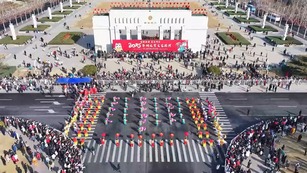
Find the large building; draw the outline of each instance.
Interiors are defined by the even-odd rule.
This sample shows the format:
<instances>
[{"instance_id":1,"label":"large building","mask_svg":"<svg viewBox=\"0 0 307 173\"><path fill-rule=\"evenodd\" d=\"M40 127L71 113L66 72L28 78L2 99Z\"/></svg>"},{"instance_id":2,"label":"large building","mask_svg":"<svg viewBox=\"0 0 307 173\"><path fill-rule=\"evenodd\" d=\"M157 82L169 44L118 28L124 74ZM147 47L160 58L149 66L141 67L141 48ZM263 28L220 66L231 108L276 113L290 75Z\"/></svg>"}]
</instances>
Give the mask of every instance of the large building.
<instances>
[{"instance_id":1,"label":"large building","mask_svg":"<svg viewBox=\"0 0 307 173\"><path fill-rule=\"evenodd\" d=\"M114 7L113 8L93 16L93 27L95 46L96 51L100 50L109 52L114 50L119 51L147 52L168 51L182 51L188 48L194 51L200 51L202 46L206 43L208 24L208 17L204 13L204 9L198 9L198 13L188 8L158 8L150 7L146 8L126 7L122 8Z\"/></svg>"}]
</instances>

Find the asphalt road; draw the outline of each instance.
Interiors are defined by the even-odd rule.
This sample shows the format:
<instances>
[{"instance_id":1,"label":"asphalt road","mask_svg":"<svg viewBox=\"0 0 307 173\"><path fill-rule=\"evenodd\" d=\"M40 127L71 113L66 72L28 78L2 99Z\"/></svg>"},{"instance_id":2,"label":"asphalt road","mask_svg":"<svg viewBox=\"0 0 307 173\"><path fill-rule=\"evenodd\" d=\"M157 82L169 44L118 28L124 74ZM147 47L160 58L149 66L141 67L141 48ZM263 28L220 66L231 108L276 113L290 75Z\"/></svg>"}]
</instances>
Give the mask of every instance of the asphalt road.
<instances>
[{"instance_id":1,"label":"asphalt road","mask_svg":"<svg viewBox=\"0 0 307 173\"><path fill-rule=\"evenodd\" d=\"M266 119L275 117L280 116L297 115L301 109L303 115L307 115L307 93L216 93L216 97L217 96L225 112L228 117L235 132L238 133L242 131L249 126L258 122L262 119ZM251 112L247 115L248 110Z\"/></svg>"},{"instance_id":2,"label":"asphalt road","mask_svg":"<svg viewBox=\"0 0 307 173\"><path fill-rule=\"evenodd\" d=\"M74 98L67 98L63 95L59 94L48 95L38 94L40 93L34 94L11 94L0 94L0 116L11 116L22 117L35 120L40 122L45 123L57 129L61 129L65 119L69 116L69 114L72 109L74 102Z\"/></svg>"},{"instance_id":3,"label":"asphalt road","mask_svg":"<svg viewBox=\"0 0 307 173\"><path fill-rule=\"evenodd\" d=\"M115 172L119 170L122 172L149 173L172 172L184 173L189 172L202 172L201 170L205 170L204 172L213 172L212 168L216 168L213 165L220 161L214 158L214 152L222 152L220 148L212 147L202 147L196 134L197 129L192 121L189 110L185 102L185 97L194 98L200 97L198 93L140 93L131 98L131 95L124 93L107 93L105 102L95 130L93 138L87 146L95 148L96 153L93 156L89 151L84 155L84 163L86 167L85 172L93 172L96 170L103 170L106 172ZM146 124L146 133L143 133L143 137L146 141L143 147L139 147L136 142L134 147L130 147L128 142L130 138L129 136L132 132L135 136L134 141L137 142L138 129L138 122L140 119L140 97L143 96L147 98L146 110L145 113L149 115ZM170 125L165 100L168 96L173 98L168 102L175 105L171 112L178 114L178 110L176 97L180 97L182 104L182 112L186 120L186 124L182 124L178 115L175 118L177 121ZM156 139L160 141L159 132L165 133L163 139L170 139L169 134L174 132L175 136L174 140L175 144L173 148L166 142L164 147L160 147L158 141L156 141L156 146L152 147L148 142L153 132L157 135ZM103 124L106 117L106 113L109 108L114 96L121 98L115 106L116 110L111 113L114 115L109 117L113 122L107 125ZM128 121L127 126L123 124L124 97L129 97L127 116ZM156 96L160 123L157 127L155 124L155 118L150 115L154 115L154 105L153 98ZM99 145L99 140L103 132L107 133L107 141L105 145ZM119 147L114 146L115 133L121 133L120 139L121 143ZM189 139L189 145L185 146L182 142L186 131L190 132ZM211 135L214 133L209 127Z\"/></svg>"}]
</instances>

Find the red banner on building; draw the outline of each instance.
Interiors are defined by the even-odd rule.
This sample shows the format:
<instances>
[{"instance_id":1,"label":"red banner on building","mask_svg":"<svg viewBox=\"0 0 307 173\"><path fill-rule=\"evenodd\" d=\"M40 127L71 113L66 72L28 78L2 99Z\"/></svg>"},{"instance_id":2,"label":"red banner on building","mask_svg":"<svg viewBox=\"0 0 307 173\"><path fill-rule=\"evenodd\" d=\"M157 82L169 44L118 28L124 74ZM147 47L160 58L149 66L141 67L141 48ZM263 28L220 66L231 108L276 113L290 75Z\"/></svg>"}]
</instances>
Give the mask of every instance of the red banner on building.
<instances>
[{"instance_id":1,"label":"red banner on building","mask_svg":"<svg viewBox=\"0 0 307 173\"><path fill-rule=\"evenodd\" d=\"M114 50L118 52L124 51L127 52L182 52L188 49L188 41L186 40L113 40L113 44L112 45Z\"/></svg>"}]
</instances>

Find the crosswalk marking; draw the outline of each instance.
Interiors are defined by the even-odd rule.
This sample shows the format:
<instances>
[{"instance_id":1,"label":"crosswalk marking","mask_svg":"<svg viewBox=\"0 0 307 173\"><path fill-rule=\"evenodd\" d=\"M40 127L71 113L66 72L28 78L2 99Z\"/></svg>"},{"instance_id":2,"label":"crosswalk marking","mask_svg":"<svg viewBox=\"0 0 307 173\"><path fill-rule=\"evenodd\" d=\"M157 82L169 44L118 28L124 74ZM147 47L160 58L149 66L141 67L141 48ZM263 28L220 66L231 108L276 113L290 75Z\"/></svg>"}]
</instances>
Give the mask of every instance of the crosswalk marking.
<instances>
[{"instance_id":1,"label":"crosswalk marking","mask_svg":"<svg viewBox=\"0 0 307 173\"><path fill-rule=\"evenodd\" d=\"M113 163L115 160L115 153L116 155L117 146L115 144L114 146L112 160Z\"/></svg>"},{"instance_id":2,"label":"crosswalk marking","mask_svg":"<svg viewBox=\"0 0 307 173\"><path fill-rule=\"evenodd\" d=\"M166 139L166 148L167 158L167 162L170 162L170 158L169 147L168 141Z\"/></svg>"},{"instance_id":3,"label":"crosswalk marking","mask_svg":"<svg viewBox=\"0 0 307 173\"><path fill-rule=\"evenodd\" d=\"M120 140L120 143L119 154L117 162L120 162L122 150L122 146L123 140Z\"/></svg>"},{"instance_id":4,"label":"crosswalk marking","mask_svg":"<svg viewBox=\"0 0 307 173\"><path fill-rule=\"evenodd\" d=\"M176 157L174 149L174 145L172 145L171 148L172 150L173 162L176 162ZM180 149L179 150L180 152Z\"/></svg>"},{"instance_id":5,"label":"crosswalk marking","mask_svg":"<svg viewBox=\"0 0 307 173\"><path fill-rule=\"evenodd\" d=\"M152 154L152 148L153 147L149 146L149 153L150 151L149 157L150 155L149 161L152 162L153 161Z\"/></svg>"},{"instance_id":6,"label":"crosswalk marking","mask_svg":"<svg viewBox=\"0 0 307 173\"><path fill-rule=\"evenodd\" d=\"M164 162L164 153L163 148L165 147L161 146L160 145L161 157L161 162Z\"/></svg>"},{"instance_id":7,"label":"crosswalk marking","mask_svg":"<svg viewBox=\"0 0 307 173\"><path fill-rule=\"evenodd\" d=\"M86 158L86 156L88 152L88 150L86 150L83 157L82 163L84 163ZM87 143L86 147L89 148L90 144L92 141L91 141Z\"/></svg>"},{"instance_id":8,"label":"crosswalk marking","mask_svg":"<svg viewBox=\"0 0 307 173\"><path fill-rule=\"evenodd\" d=\"M202 161L203 162L205 162L204 154L202 149L202 145L201 147L200 143L197 142L198 147L201 155ZM205 148L206 148L206 147L205 146ZM211 161L210 160L210 162L211 162Z\"/></svg>"},{"instance_id":9,"label":"crosswalk marking","mask_svg":"<svg viewBox=\"0 0 307 173\"><path fill-rule=\"evenodd\" d=\"M146 157L147 151L145 150L147 150L146 146L147 146L146 140L144 140L143 144L144 142L144 150L143 157L144 155L143 159L145 163L146 161Z\"/></svg>"},{"instance_id":10,"label":"crosswalk marking","mask_svg":"<svg viewBox=\"0 0 307 173\"><path fill-rule=\"evenodd\" d=\"M125 162L127 162L127 158L128 148L129 143L128 145L128 141L129 142L127 138L126 143L125 152L124 161Z\"/></svg>"},{"instance_id":11,"label":"crosswalk marking","mask_svg":"<svg viewBox=\"0 0 307 173\"><path fill-rule=\"evenodd\" d=\"M92 156L93 156L95 151L92 151L89 156L88 161L88 163L91 162ZM92 144L92 148L91 146L90 149L91 151L93 147L94 149L95 143L94 141Z\"/></svg>"},{"instance_id":12,"label":"crosswalk marking","mask_svg":"<svg viewBox=\"0 0 307 173\"><path fill-rule=\"evenodd\" d=\"M133 162L134 158L134 150L135 146L134 144L131 148L131 160L130 158L131 162Z\"/></svg>"},{"instance_id":13,"label":"crosswalk marking","mask_svg":"<svg viewBox=\"0 0 307 173\"><path fill-rule=\"evenodd\" d=\"M156 141L155 142L155 161L158 162L159 161L158 158L158 145Z\"/></svg>"},{"instance_id":14,"label":"crosswalk marking","mask_svg":"<svg viewBox=\"0 0 307 173\"><path fill-rule=\"evenodd\" d=\"M185 144L184 146L183 140L181 140L183 152L184 156L185 162L188 162L186 151Z\"/></svg>"},{"instance_id":15,"label":"crosswalk marking","mask_svg":"<svg viewBox=\"0 0 307 173\"><path fill-rule=\"evenodd\" d=\"M199 162L199 160L198 153L196 147L195 142L196 141L192 140L194 150L196 158L196 161ZM202 153L201 150L200 152Z\"/></svg>"},{"instance_id":16,"label":"crosswalk marking","mask_svg":"<svg viewBox=\"0 0 307 173\"><path fill-rule=\"evenodd\" d=\"M142 148L138 146L137 149L137 162L140 162L140 148Z\"/></svg>"},{"instance_id":17,"label":"crosswalk marking","mask_svg":"<svg viewBox=\"0 0 307 173\"><path fill-rule=\"evenodd\" d=\"M110 140L108 148L107 155L105 161L106 162L110 161L109 160L108 161L110 153L110 152L112 141Z\"/></svg>"},{"instance_id":18,"label":"crosswalk marking","mask_svg":"<svg viewBox=\"0 0 307 173\"><path fill-rule=\"evenodd\" d=\"M194 161L191 149L190 142L189 140L187 144L188 148L188 151L190 156L191 162L195 162Z\"/></svg>"},{"instance_id":19,"label":"crosswalk marking","mask_svg":"<svg viewBox=\"0 0 307 173\"><path fill-rule=\"evenodd\" d=\"M107 142L106 142L103 147L102 154L100 158L100 161L98 162L102 163L103 158L105 151L105 147L106 149Z\"/></svg>"},{"instance_id":20,"label":"crosswalk marking","mask_svg":"<svg viewBox=\"0 0 307 173\"><path fill-rule=\"evenodd\" d=\"M176 140L177 148L179 160L179 162L182 162L181 154L179 142L180 141Z\"/></svg>"},{"instance_id":21,"label":"crosswalk marking","mask_svg":"<svg viewBox=\"0 0 307 173\"><path fill-rule=\"evenodd\" d=\"M98 147L94 160L94 163L96 163L99 153L101 146L99 144Z\"/></svg>"},{"instance_id":22,"label":"crosswalk marking","mask_svg":"<svg viewBox=\"0 0 307 173\"><path fill-rule=\"evenodd\" d=\"M210 158L209 153L207 147L205 147L205 149L207 160L209 160L210 163L211 161L211 156Z\"/></svg>"}]
</instances>

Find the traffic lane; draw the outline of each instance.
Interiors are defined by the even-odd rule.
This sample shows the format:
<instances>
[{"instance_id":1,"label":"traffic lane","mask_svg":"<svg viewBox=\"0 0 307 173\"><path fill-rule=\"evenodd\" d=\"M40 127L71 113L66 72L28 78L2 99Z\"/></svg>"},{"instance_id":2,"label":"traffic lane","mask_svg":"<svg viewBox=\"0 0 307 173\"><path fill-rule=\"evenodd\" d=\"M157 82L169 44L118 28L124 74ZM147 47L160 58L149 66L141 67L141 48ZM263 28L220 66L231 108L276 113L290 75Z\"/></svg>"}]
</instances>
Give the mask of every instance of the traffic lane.
<instances>
[{"instance_id":1,"label":"traffic lane","mask_svg":"<svg viewBox=\"0 0 307 173\"><path fill-rule=\"evenodd\" d=\"M256 104L265 105L269 104L276 105L280 104L293 105L291 106L298 105L302 105L307 103L307 93L291 93L293 94L285 93L216 93L217 98L218 96L219 102L223 105L239 105Z\"/></svg>"},{"instance_id":2,"label":"traffic lane","mask_svg":"<svg viewBox=\"0 0 307 173\"><path fill-rule=\"evenodd\" d=\"M35 106L37 105L32 106L26 105L23 105L19 106L0 106L0 115L43 115L45 114L49 116L58 115L69 115L71 111L73 106L55 106L51 105L41 106L42 105Z\"/></svg>"}]
</instances>

